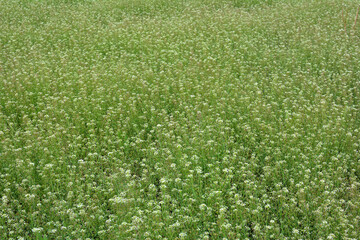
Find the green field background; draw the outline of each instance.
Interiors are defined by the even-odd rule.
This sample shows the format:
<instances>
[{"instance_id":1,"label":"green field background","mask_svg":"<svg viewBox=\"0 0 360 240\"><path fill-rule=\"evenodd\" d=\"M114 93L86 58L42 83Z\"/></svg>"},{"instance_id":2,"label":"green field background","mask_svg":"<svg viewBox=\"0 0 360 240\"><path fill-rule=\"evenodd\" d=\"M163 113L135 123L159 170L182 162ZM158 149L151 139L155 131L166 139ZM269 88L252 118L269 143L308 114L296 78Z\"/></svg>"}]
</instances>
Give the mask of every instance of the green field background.
<instances>
[{"instance_id":1,"label":"green field background","mask_svg":"<svg viewBox=\"0 0 360 240\"><path fill-rule=\"evenodd\" d=\"M360 239L360 23L357 19L358 1L321 0L317 1L285 0L181 0L177 1L155 0L87 0L0 1L0 239L330 239Z\"/></svg>"}]
</instances>

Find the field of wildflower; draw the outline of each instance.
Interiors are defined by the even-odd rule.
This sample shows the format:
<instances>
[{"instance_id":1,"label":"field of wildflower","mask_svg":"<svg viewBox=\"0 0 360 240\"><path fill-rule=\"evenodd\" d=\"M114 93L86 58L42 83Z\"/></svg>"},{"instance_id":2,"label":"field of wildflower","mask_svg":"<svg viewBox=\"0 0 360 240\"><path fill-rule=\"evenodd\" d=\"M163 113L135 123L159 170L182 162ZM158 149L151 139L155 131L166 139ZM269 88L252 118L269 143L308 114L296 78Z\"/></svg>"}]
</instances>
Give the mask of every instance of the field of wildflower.
<instances>
[{"instance_id":1,"label":"field of wildflower","mask_svg":"<svg viewBox=\"0 0 360 240\"><path fill-rule=\"evenodd\" d=\"M0 239L231 239L360 239L360 22L357 18L358 2L353 0L79 0L0 0Z\"/></svg>"}]
</instances>

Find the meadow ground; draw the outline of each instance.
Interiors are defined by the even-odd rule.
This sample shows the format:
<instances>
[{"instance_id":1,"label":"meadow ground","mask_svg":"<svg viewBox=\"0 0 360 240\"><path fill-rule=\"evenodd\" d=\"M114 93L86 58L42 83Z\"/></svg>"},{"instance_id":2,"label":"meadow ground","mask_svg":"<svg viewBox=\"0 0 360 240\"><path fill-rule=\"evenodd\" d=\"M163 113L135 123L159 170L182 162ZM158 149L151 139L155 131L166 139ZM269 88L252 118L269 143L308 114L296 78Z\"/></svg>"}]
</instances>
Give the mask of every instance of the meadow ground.
<instances>
[{"instance_id":1,"label":"meadow ground","mask_svg":"<svg viewBox=\"0 0 360 240\"><path fill-rule=\"evenodd\" d=\"M360 20L354 25L358 4L355 0L321 0L315 1L287 0L165 0L0 0L0 239L325 239L360 239Z\"/></svg>"}]
</instances>

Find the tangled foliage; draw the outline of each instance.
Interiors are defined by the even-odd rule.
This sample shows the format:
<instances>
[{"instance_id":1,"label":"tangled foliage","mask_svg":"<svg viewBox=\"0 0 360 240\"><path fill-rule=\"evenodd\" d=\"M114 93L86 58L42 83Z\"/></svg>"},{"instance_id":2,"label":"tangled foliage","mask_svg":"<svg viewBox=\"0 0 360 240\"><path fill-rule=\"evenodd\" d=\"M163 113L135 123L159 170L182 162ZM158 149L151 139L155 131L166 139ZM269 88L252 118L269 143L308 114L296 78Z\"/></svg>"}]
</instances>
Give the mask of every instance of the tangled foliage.
<instances>
[{"instance_id":1,"label":"tangled foliage","mask_svg":"<svg viewBox=\"0 0 360 240\"><path fill-rule=\"evenodd\" d=\"M343 20L353 21L357 9L356 1L246 0L84 0L0 1L0 239L360 239L360 23L344 33Z\"/></svg>"}]
</instances>

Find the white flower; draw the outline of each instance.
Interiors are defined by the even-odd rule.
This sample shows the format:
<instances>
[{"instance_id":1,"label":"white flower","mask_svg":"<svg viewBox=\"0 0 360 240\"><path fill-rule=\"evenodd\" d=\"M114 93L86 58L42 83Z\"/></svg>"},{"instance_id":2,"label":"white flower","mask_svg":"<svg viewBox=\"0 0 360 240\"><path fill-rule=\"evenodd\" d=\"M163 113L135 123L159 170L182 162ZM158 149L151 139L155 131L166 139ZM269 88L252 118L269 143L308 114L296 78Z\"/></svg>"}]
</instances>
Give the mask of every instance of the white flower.
<instances>
[{"instance_id":1,"label":"white flower","mask_svg":"<svg viewBox=\"0 0 360 240\"><path fill-rule=\"evenodd\" d=\"M327 239L331 240L335 238L336 237L335 234L332 233L328 235Z\"/></svg>"},{"instance_id":2,"label":"white flower","mask_svg":"<svg viewBox=\"0 0 360 240\"><path fill-rule=\"evenodd\" d=\"M201 211L203 211L207 209L207 208L206 204L201 204L199 207Z\"/></svg>"},{"instance_id":3,"label":"white flower","mask_svg":"<svg viewBox=\"0 0 360 240\"><path fill-rule=\"evenodd\" d=\"M32 231L34 233L38 233L42 232L43 228L39 227L40 228L33 228Z\"/></svg>"},{"instance_id":4,"label":"white flower","mask_svg":"<svg viewBox=\"0 0 360 240\"><path fill-rule=\"evenodd\" d=\"M187 234L183 232L179 234L180 239L185 239L187 236Z\"/></svg>"}]
</instances>

